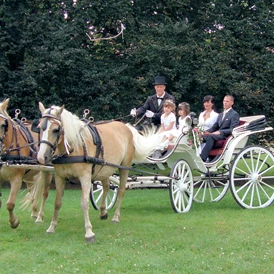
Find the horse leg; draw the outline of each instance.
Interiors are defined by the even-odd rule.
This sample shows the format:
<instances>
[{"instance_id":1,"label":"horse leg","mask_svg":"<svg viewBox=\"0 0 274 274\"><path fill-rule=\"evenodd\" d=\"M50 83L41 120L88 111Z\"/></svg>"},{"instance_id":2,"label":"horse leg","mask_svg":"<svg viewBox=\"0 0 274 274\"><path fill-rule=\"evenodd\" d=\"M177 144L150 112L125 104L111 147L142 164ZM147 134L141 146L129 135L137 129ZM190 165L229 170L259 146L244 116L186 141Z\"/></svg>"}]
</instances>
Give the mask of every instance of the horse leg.
<instances>
[{"instance_id":1,"label":"horse leg","mask_svg":"<svg viewBox=\"0 0 274 274\"><path fill-rule=\"evenodd\" d=\"M125 188L128 176L128 172L127 170L119 169L120 181L120 183L117 196L116 209L114 215L112 219L112 222L118 223L120 219L120 209L123 197L124 197L125 192Z\"/></svg>"},{"instance_id":2,"label":"horse leg","mask_svg":"<svg viewBox=\"0 0 274 274\"><path fill-rule=\"evenodd\" d=\"M38 205L33 203L32 206L31 218L37 218L38 216Z\"/></svg>"},{"instance_id":3,"label":"horse leg","mask_svg":"<svg viewBox=\"0 0 274 274\"><path fill-rule=\"evenodd\" d=\"M107 219L108 217L108 213L106 209L106 199L109 189L110 184L109 179L108 177L107 179L102 181L103 191L103 192L100 208L100 219L103 220Z\"/></svg>"},{"instance_id":4,"label":"horse leg","mask_svg":"<svg viewBox=\"0 0 274 274\"><path fill-rule=\"evenodd\" d=\"M57 226L59 210L60 210L62 203L62 197L64 192L65 184L65 180L56 174L55 177L56 192L55 205L53 217L49 227L46 231L48 233L54 233L55 231L55 227Z\"/></svg>"},{"instance_id":5,"label":"horse leg","mask_svg":"<svg viewBox=\"0 0 274 274\"><path fill-rule=\"evenodd\" d=\"M92 226L89 217L89 196L91 188L91 177L89 176L85 177L83 177L79 178L81 183L82 192L81 205L83 212L84 216L85 228L86 231L85 236L86 242L93 243L95 240L95 235L92 230Z\"/></svg>"},{"instance_id":6,"label":"horse leg","mask_svg":"<svg viewBox=\"0 0 274 274\"><path fill-rule=\"evenodd\" d=\"M22 178L20 177L15 177L11 182L10 180L11 187L9 197L6 204L7 208L7 209L9 212L9 224L11 228L17 228L20 224L20 222L17 217L14 213L15 203L17 194L21 187L22 183Z\"/></svg>"},{"instance_id":7,"label":"horse leg","mask_svg":"<svg viewBox=\"0 0 274 274\"><path fill-rule=\"evenodd\" d=\"M43 192L41 206L39 211L38 214L37 218L35 222L38 223L43 222L44 218L44 211L46 200L48 197L50 186L52 179L52 173L50 172L42 171L41 176L41 178L43 186Z\"/></svg>"}]
</instances>

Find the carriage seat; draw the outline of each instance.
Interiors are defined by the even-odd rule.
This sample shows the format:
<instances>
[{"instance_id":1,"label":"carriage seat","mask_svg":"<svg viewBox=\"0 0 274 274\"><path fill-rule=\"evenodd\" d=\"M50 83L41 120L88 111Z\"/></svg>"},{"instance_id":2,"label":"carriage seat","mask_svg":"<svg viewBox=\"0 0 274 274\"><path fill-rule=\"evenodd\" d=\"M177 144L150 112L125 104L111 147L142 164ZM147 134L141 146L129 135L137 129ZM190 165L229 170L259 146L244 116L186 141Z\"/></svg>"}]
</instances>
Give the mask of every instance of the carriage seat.
<instances>
[{"instance_id":1,"label":"carriage seat","mask_svg":"<svg viewBox=\"0 0 274 274\"><path fill-rule=\"evenodd\" d=\"M233 135L230 135L226 137L227 138L223 140L219 140L216 142L215 143L213 148L210 152L209 156L216 156L222 154L223 151L228 141L229 140L234 137L231 136ZM244 122L246 121L240 121L239 125L237 126L240 126L246 123Z\"/></svg>"}]
</instances>

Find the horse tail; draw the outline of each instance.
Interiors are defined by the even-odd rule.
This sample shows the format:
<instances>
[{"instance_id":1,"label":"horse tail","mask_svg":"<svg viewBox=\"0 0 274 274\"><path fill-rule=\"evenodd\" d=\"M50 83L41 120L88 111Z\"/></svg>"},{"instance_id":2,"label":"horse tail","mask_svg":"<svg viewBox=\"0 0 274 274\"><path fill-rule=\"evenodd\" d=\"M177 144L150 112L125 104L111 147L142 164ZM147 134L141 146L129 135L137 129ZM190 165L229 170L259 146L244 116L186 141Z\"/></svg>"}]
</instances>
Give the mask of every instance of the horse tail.
<instances>
[{"instance_id":1,"label":"horse tail","mask_svg":"<svg viewBox=\"0 0 274 274\"><path fill-rule=\"evenodd\" d=\"M133 139L135 150L133 161L135 163L141 162L146 159L145 158L153 153L156 149L161 141L162 137L161 135L157 134L157 128L155 127L145 127L141 134L132 126L128 124L127 125L128 127L131 131L133 135Z\"/></svg>"},{"instance_id":2,"label":"horse tail","mask_svg":"<svg viewBox=\"0 0 274 274\"><path fill-rule=\"evenodd\" d=\"M25 209L29 208L32 204L38 204L39 201L42 196L42 195L44 188L44 181L42 180L38 180L38 181L30 185L28 185L28 191L24 198L22 199L21 203L20 208Z\"/></svg>"}]
</instances>

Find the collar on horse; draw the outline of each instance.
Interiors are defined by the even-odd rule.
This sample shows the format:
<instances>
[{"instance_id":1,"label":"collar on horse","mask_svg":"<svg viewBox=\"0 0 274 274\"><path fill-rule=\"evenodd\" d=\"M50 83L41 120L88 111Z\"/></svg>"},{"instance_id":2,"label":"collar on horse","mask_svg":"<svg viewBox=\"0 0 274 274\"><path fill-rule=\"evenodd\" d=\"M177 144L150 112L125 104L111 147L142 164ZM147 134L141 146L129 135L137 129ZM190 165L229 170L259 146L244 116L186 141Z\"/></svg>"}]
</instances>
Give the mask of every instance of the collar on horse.
<instances>
[{"instance_id":1,"label":"collar on horse","mask_svg":"<svg viewBox=\"0 0 274 274\"><path fill-rule=\"evenodd\" d=\"M100 153L103 158L103 150L102 141L97 129L96 126L92 125L92 121L86 119L82 119L82 121L84 121L88 127L89 130L92 136L94 145L96 146L96 152L95 157L99 157Z\"/></svg>"},{"instance_id":2,"label":"collar on horse","mask_svg":"<svg viewBox=\"0 0 274 274\"><path fill-rule=\"evenodd\" d=\"M57 156L58 157L52 159L52 164L61 164L76 163L89 162L93 164L92 171L92 173L94 173L95 165L97 164L102 165L103 162L104 164L104 152L101 138L96 127L97 126L92 125L92 121L84 118L83 117L82 121L85 122L92 136L94 145L96 146L96 150L95 157L89 157L87 151L86 145L84 140L83 139L81 134L81 136L83 143L84 156L70 156L66 154L65 155ZM49 118L55 119L61 123L61 119L49 113L50 114L43 114L42 118L46 118L46 119L41 126L41 129L45 129ZM62 134L59 134L56 140L53 144L45 140L41 140L41 143L45 143L49 145L52 149L54 151L61 137L64 133L62 129ZM98 158L101 156L103 158ZM92 161L89 160L92 158Z\"/></svg>"},{"instance_id":3,"label":"collar on horse","mask_svg":"<svg viewBox=\"0 0 274 274\"><path fill-rule=\"evenodd\" d=\"M23 124L24 120L20 120L16 118L12 119L1 114L0 113L0 117L2 117L5 121L5 133L1 139L0 137L0 142L3 144L6 137L6 134L8 130L9 124L9 120L12 127L12 135L10 145L8 148L4 148L5 153L0 155L1 156L1 160L6 161L16 161L14 162L33 159L32 155L37 153L34 140L28 128ZM29 156L22 156L21 153L21 149L26 148L24 147L29 147L30 151ZM21 134L22 137L26 143L26 145L22 146L20 146L18 139L18 134ZM9 154L14 151L17 151L17 155L15 155Z\"/></svg>"}]
</instances>

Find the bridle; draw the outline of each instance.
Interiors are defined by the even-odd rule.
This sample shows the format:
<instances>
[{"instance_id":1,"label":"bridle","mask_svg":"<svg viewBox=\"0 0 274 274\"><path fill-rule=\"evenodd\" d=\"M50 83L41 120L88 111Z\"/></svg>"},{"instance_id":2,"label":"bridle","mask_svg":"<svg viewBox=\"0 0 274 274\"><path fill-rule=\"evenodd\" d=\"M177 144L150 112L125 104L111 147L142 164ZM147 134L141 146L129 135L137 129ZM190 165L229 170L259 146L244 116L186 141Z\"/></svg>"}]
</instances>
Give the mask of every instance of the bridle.
<instances>
[{"instance_id":1,"label":"bridle","mask_svg":"<svg viewBox=\"0 0 274 274\"><path fill-rule=\"evenodd\" d=\"M52 143L46 140L40 140L39 144L43 143L49 146L50 146L51 150L51 154L53 154L54 153L61 138L62 137L64 136L64 131L61 124L61 119L49 113L50 114L44 114L42 115L42 119L45 118L45 119L41 125L40 123L40 127L42 131L45 131L47 128L47 124L48 122L55 123L59 125L58 130L59 133L58 134L56 139L54 143ZM53 120L55 121L50 121Z\"/></svg>"}]
</instances>

